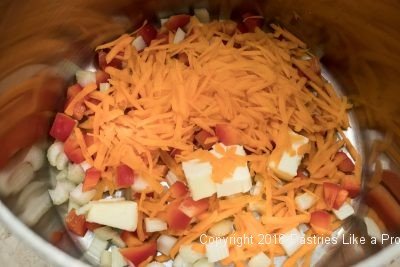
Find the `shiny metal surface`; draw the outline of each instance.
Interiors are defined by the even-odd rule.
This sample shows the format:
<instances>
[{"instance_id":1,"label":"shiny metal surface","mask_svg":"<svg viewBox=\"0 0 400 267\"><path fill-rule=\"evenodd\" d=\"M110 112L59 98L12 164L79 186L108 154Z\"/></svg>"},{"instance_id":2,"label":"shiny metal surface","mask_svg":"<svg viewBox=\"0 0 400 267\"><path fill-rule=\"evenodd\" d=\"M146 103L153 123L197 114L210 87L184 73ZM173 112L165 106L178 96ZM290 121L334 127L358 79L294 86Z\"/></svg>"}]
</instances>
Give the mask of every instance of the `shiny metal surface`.
<instances>
[{"instance_id":1,"label":"shiny metal surface","mask_svg":"<svg viewBox=\"0 0 400 267\"><path fill-rule=\"evenodd\" d=\"M94 47L127 31L132 30L146 18L154 21L175 13L189 12L194 7L207 7L216 18L229 18L232 11L251 8L263 13L267 21L281 24L297 35L309 45L311 51L320 57L327 71L341 87L344 94L350 97L355 104L354 117L359 126L359 132L355 141L362 142L364 165L363 178L366 184L373 174L373 162L379 157L385 167L396 171L400 170L400 91L399 87L400 81L400 2L393 0L384 1L364 0L360 1L330 0L313 1L309 0L241 1L232 0L208 1L191 1L73 0L67 1L23 0L19 1L3 0L0 4L0 113L0 168L8 165L17 152L47 138L48 126L55 111L62 106L64 91L76 68L90 66ZM40 220L29 228L16 218L21 215L24 207L17 206L21 191L6 197L2 195L0 205L0 219L16 234L51 262L59 266L81 266L79 259L83 255L75 247L71 240L65 240L59 249L46 242L53 230L63 226L52 208ZM346 245L323 254L318 266L346 266L369 256L379 250L379 246ZM47 169L42 168L29 183L43 181L41 194L45 194L49 182ZM350 233L363 234L363 225L360 219L355 219L346 226ZM376 152L375 146L385 139L392 145ZM365 204L360 204L359 217L365 210ZM395 252L385 257L392 257L399 252ZM394 232L400 233L398 225Z\"/></svg>"}]
</instances>

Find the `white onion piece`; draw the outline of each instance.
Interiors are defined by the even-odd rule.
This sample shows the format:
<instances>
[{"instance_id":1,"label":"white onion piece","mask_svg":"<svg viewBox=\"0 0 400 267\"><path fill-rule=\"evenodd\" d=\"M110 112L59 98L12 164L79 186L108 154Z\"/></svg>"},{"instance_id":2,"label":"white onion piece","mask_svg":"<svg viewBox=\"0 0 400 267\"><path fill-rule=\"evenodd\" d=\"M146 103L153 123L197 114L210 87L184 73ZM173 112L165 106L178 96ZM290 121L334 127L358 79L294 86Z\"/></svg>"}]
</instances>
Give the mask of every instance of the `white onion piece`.
<instances>
[{"instance_id":1,"label":"white onion piece","mask_svg":"<svg viewBox=\"0 0 400 267\"><path fill-rule=\"evenodd\" d=\"M56 181L62 180L66 180L68 175L68 170L66 169L61 170L63 171L58 172L58 173L55 177Z\"/></svg>"},{"instance_id":2,"label":"white onion piece","mask_svg":"<svg viewBox=\"0 0 400 267\"><path fill-rule=\"evenodd\" d=\"M80 165L82 168L84 172L85 172L92 167L88 162L84 161L85 162L80 163Z\"/></svg>"},{"instance_id":3,"label":"white onion piece","mask_svg":"<svg viewBox=\"0 0 400 267\"><path fill-rule=\"evenodd\" d=\"M94 237L89 247L85 253L86 254L90 257L94 258L95 259L99 259L104 251L106 250L108 246L108 242L101 239L95 236Z\"/></svg>"},{"instance_id":4,"label":"white onion piece","mask_svg":"<svg viewBox=\"0 0 400 267\"><path fill-rule=\"evenodd\" d=\"M31 163L31 164L33 167L34 171L36 171L40 169L43 166L44 162L44 154L43 150L39 147L35 145L31 147L25 156L23 160L23 161Z\"/></svg>"},{"instance_id":5,"label":"white onion piece","mask_svg":"<svg viewBox=\"0 0 400 267\"><path fill-rule=\"evenodd\" d=\"M64 152L63 143L56 141L48 148L47 153L47 159L51 166L56 166L57 162L57 158L60 153Z\"/></svg>"},{"instance_id":6,"label":"white onion piece","mask_svg":"<svg viewBox=\"0 0 400 267\"><path fill-rule=\"evenodd\" d=\"M248 267L261 267L270 266L272 262L268 256L264 253L263 252L259 252L259 253L251 258L248 263Z\"/></svg>"},{"instance_id":7,"label":"white onion piece","mask_svg":"<svg viewBox=\"0 0 400 267\"><path fill-rule=\"evenodd\" d=\"M89 203L84 205L80 207L79 206L77 203L78 207L75 212L76 212L77 215L86 215L89 211L92 205L92 204L90 201Z\"/></svg>"},{"instance_id":8,"label":"white onion piece","mask_svg":"<svg viewBox=\"0 0 400 267\"><path fill-rule=\"evenodd\" d=\"M99 238L106 241L111 240L112 243L117 246L121 248L126 247L126 246L125 242L121 239L117 231L114 230L109 227L105 226L103 227L101 227L94 230L94 234Z\"/></svg>"},{"instance_id":9,"label":"white onion piece","mask_svg":"<svg viewBox=\"0 0 400 267\"><path fill-rule=\"evenodd\" d=\"M69 160L65 153L64 152L60 152L62 153L59 153L56 159L56 168L61 171L62 170L66 168L69 161Z\"/></svg>"},{"instance_id":10,"label":"white onion piece","mask_svg":"<svg viewBox=\"0 0 400 267\"><path fill-rule=\"evenodd\" d=\"M178 28L175 34L173 42L174 44L178 44L184 40L186 35L186 33L180 28Z\"/></svg>"},{"instance_id":11,"label":"white onion piece","mask_svg":"<svg viewBox=\"0 0 400 267\"><path fill-rule=\"evenodd\" d=\"M99 89L101 92L105 92L106 91L110 88L110 84L108 83L100 83L99 85Z\"/></svg>"},{"instance_id":12,"label":"white onion piece","mask_svg":"<svg viewBox=\"0 0 400 267\"><path fill-rule=\"evenodd\" d=\"M75 187L75 185L69 181L65 180L60 180L62 181L57 181L56 187L52 190L48 190L50 196L52 200L54 205L60 205L66 202L69 198L69 194Z\"/></svg>"},{"instance_id":13,"label":"white onion piece","mask_svg":"<svg viewBox=\"0 0 400 267\"><path fill-rule=\"evenodd\" d=\"M132 42L132 46L138 51L140 51L147 47L147 46L142 36L141 37L140 35L136 37Z\"/></svg>"},{"instance_id":14,"label":"white onion piece","mask_svg":"<svg viewBox=\"0 0 400 267\"><path fill-rule=\"evenodd\" d=\"M204 257L204 255L192 249L191 245L182 245L179 249L179 253L185 262L192 264L198 260Z\"/></svg>"},{"instance_id":15,"label":"white onion piece","mask_svg":"<svg viewBox=\"0 0 400 267\"><path fill-rule=\"evenodd\" d=\"M165 235L161 235L157 240L157 250L160 252L165 255L169 255L170 251L177 241L177 238L171 236Z\"/></svg>"},{"instance_id":16,"label":"white onion piece","mask_svg":"<svg viewBox=\"0 0 400 267\"><path fill-rule=\"evenodd\" d=\"M131 188L134 192L138 192L140 193L146 190L149 186L149 185L146 180L143 177L139 176L135 176L134 182L131 187Z\"/></svg>"},{"instance_id":17,"label":"white onion piece","mask_svg":"<svg viewBox=\"0 0 400 267\"><path fill-rule=\"evenodd\" d=\"M262 189L263 185L261 181L257 181L255 185L250 189L250 195L256 196L261 194Z\"/></svg>"},{"instance_id":18,"label":"white onion piece","mask_svg":"<svg viewBox=\"0 0 400 267\"><path fill-rule=\"evenodd\" d=\"M67 179L76 184L83 182L85 175L85 173L83 169L80 164L76 164L70 163L68 165Z\"/></svg>"},{"instance_id":19,"label":"white onion piece","mask_svg":"<svg viewBox=\"0 0 400 267\"><path fill-rule=\"evenodd\" d=\"M216 262L221 260L224 259L229 256L229 251L227 242L223 240L217 240L206 244L206 254L209 262Z\"/></svg>"},{"instance_id":20,"label":"white onion piece","mask_svg":"<svg viewBox=\"0 0 400 267\"><path fill-rule=\"evenodd\" d=\"M90 201L94 196L96 194L96 190L92 190L84 192L83 193L82 188L83 186L81 182L70 194L70 198L78 204L80 205L84 205Z\"/></svg>"},{"instance_id":21,"label":"white onion piece","mask_svg":"<svg viewBox=\"0 0 400 267\"><path fill-rule=\"evenodd\" d=\"M225 236L232 232L233 228L233 223L231 220L225 219L227 220L223 220L216 223L208 230L208 232L210 235L220 237Z\"/></svg>"},{"instance_id":22,"label":"white onion piece","mask_svg":"<svg viewBox=\"0 0 400 267\"><path fill-rule=\"evenodd\" d=\"M75 211L79 209L80 208L79 204L78 204L74 201L70 199L69 198L68 207L68 212L72 210L73 209L75 209Z\"/></svg>"},{"instance_id":23,"label":"white onion piece","mask_svg":"<svg viewBox=\"0 0 400 267\"><path fill-rule=\"evenodd\" d=\"M192 264L185 262L181 255L179 253L175 258L173 263L173 267L192 267Z\"/></svg>"},{"instance_id":24,"label":"white onion piece","mask_svg":"<svg viewBox=\"0 0 400 267\"><path fill-rule=\"evenodd\" d=\"M112 262L112 258L111 253L110 251L103 251L100 257L100 267L111 267Z\"/></svg>"},{"instance_id":25,"label":"white onion piece","mask_svg":"<svg viewBox=\"0 0 400 267\"><path fill-rule=\"evenodd\" d=\"M200 8L198 9L194 9L194 13L195 15L201 23L209 23L210 21L210 16L208 10L204 8Z\"/></svg>"},{"instance_id":26,"label":"white onion piece","mask_svg":"<svg viewBox=\"0 0 400 267\"><path fill-rule=\"evenodd\" d=\"M169 170L166 175L166 179L169 185L171 186L176 182L179 180L175 173L173 171Z\"/></svg>"},{"instance_id":27,"label":"white onion piece","mask_svg":"<svg viewBox=\"0 0 400 267\"><path fill-rule=\"evenodd\" d=\"M49 195L45 190L40 196L30 199L23 211L18 217L19 217L21 221L25 223L26 225L31 226L35 225L46 212L52 207L52 203Z\"/></svg>"},{"instance_id":28,"label":"white onion piece","mask_svg":"<svg viewBox=\"0 0 400 267\"><path fill-rule=\"evenodd\" d=\"M127 265L126 261L120 253L118 248L114 247L111 248L112 258L112 267L123 267Z\"/></svg>"},{"instance_id":29,"label":"white onion piece","mask_svg":"<svg viewBox=\"0 0 400 267\"><path fill-rule=\"evenodd\" d=\"M164 221L160 219L156 218L145 218L145 226L146 232L150 233L151 232L157 232L162 231L167 229L167 223Z\"/></svg>"},{"instance_id":30,"label":"white onion piece","mask_svg":"<svg viewBox=\"0 0 400 267\"><path fill-rule=\"evenodd\" d=\"M96 83L96 73L91 71L78 70L76 73L76 79L79 85L83 87L87 86L87 85L92 83Z\"/></svg>"},{"instance_id":31,"label":"white onion piece","mask_svg":"<svg viewBox=\"0 0 400 267\"><path fill-rule=\"evenodd\" d=\"M205 258L203 258L197 261L193 264L193 267L213 267L214 265L213 263L207 262L209 261Z\"/></svg>"},{"instance_id":32,"label":"white onion piece","mask_svg":"<svg viewBox=\"0 0 400 267\"><path fill-rule=\"evenodd\" d=\"M34 170L32 165L28 162L23 162L16 167L14 171L9 178L7 182L7 185L11 193L16 193L23 189L34 177Z\"/></svg>"}]
</instances>

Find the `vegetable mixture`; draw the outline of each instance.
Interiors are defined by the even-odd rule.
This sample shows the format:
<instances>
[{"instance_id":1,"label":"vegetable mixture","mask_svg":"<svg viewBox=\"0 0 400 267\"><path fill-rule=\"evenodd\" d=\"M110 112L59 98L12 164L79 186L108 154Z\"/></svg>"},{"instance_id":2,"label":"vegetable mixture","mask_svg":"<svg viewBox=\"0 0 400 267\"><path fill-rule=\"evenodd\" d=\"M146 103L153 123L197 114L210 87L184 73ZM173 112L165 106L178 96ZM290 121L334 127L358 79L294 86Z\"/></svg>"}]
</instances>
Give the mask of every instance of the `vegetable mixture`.
<instances>
[{"instance_id":1,"label":"vegetable mixture","mask_svg":"<svg viewBox=\"0 0 400 267\"><path fill-rule=\"evenodd\" d=\"M84 236L89 231L96 233L88 252L100 260L101 266L163 266L163 262L173 260L173 266L211 266L215 264L256 267L269 265L283 258L283 266L296 266L299 260L309 266L312 253L317 244L300 242L307 237L330 236L354 211L350 203L360 192L361 159L343 132L349 125L347 112L352 106L345 97L338 96L331 85L322 77L318 59L311 55L303 42L280 26L270 25L268 32L261 30L265 19L255 14L246 13L237 21L210 21L208 12L204 9L197 9L194 16L176 15L162 21L160 29L146 22L133 34L125 34L113 41L97 47L98 68L95 72L80 70L76 73L76 83L69 87L64 112L56 115L50 134L55 140L48 150L48 161L59 170L56 187L49 191L54 204L60 205L68 201L69 211L65 219L67 228L73 235ZM239 245L231 240L243 236L253 236L252 242Z\"/></svg>"}]
</instances>

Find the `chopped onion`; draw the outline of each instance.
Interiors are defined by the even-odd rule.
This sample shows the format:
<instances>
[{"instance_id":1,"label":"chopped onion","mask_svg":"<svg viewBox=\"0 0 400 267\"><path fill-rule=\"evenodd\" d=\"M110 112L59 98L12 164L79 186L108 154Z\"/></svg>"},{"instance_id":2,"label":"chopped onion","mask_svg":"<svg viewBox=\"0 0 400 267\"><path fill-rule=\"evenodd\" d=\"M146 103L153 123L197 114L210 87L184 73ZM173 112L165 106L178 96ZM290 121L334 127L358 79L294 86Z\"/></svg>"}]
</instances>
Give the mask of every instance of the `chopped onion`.
<instances>
[{"instance_id":1,"label":"chopped onion","mask_svg":"<svg viewBox=\"0 0 400 267\"><path fill-rule=\"evenodd\" d=\"M168 183L170 186L174 184L174 183L178 181L178 177L176 175L173 171L169 170L166 175L166 179Z\"/></svg>"},{"instance_id":2,"label":"chopped onion","mask_svg":"<svg viewBox=\"0 0 400 267\"><path fill-rule=\"evenodd\" d=\"M79 215L86 215L89 211L92 205L92 204L90 201L89 203L84 205L80 207L79 206L77 203L78 207L76 210L76 214Z\"/></svg>"},{"instance_id":3,"label":"chopped onion","mask_svg":"<svg viewBox=\"0 0 400 267\"><path fill-rule=\"evenodd\" d=\"M88 162L84 161L85 162L80 163L80 165L82 168L84 172L85 172L92 167Z\"/></svg>"},{"instance_id":4,"label":"chopped onion","mask_svg":"<svg viewBox=\"0 0 400 267\"><path fill-rule=\"evenodd\" d=\"M54 205L60 205L64 203L68 200L69 196L69 194L75 187L75 185L69 181L65 180L60 180L62 181L57 181L56 187L53 189L48 191L52 200Z\"/></svg>"},{"instance_id":5,"label":"chopped onion","mask_svg":"<svg viewBox=\"0 0 400 267\"><path fill-rule=\"evenodd\" d=\"M248 267L261 267L270 266L272 262L268 256L264 253L263 252L259 252L259 253L251 258L248 263Z\"/></svg>"},{"instance_id":6,"label":"chopped onion","mask_svg":"<svg viewBox=\"0 0 400 267\"><path fill-rule=\"evenodd\" d=\"M40 169L43 166L44 162L44 154L43 150L39 147L35 145L31 147L25 156L25 157L23 161L25 162L29 162L33 167L34 171L36 171Z\"/></svg>"},{"instance_id":7,"label":"chopped onion","mask_svg":"<svg viewBox=\"0 0 400 267\"><path fill-rule=\"evenodd\" d=\"M146 190L149 186L149 185L146 180L143 177L139 176L135 176L134 181L134 182L131 187L134 192L138 192L140 193Z\"/></svg>"},{"instance_id":8,"label":"chopped onion","mask_svg":"<svg viewBox=\"0 0 400 267\"><path fill-rule=\"evenodd\" d=\"M94 230L94 234L99 238L107 241L110 240L115 245L121 248L126 247L126 246L125 242L121 239L117 231L114 230L109 227L105 226L103 227L101 227Z\"/></svg>"},{"instance_id":9,"label":"chopped onion","mask_svg":"<svg viewBox=\"0 0 400 267\"><path fill-rule=\"evenodd\" d=\"M69 161L69 160L65 153L64 152L60 152L57 157L56 162L56 168L61 171L62 170L66 168Z\"/></svg>"},{"instance_id":10,"label":"chopped onion","mask_svg":"<svg viewBox=\"0 0 400 267\"><path fill-rule=\"evenodd\" d=\"M87 86L87 85L92 83L96 83L96 73L91 71L78 70L76 73L76 79L79 85L83 87Z\"/></svg>"},{"instance_id":11,"label":"chopped onion","mask_svg":"<svg viewBox=\"0 0 400 267\"><path fill-rule=\"evenodd\" d=\"M157 240L157 250L165 255L169 255L170 251L177 241L177 238L176 238L172 236L164 235L160 235L160 236Z\"/></svg>"},{"instance_id":12,"label":"chopped onion","mask_svg":"<svg viewBox=\"0 0 400 267\"><path fill-rule=\"evenodd\" d=\"M203 258L197 261L193 264L193 267L213 267L214 265L213 263L207 262L209 261L205 258Z\"/></svg>"},{"instance_id":13,"label":"chopped onion","mask_svg":"<svg viewBox=\"0 0 400 267\"><path fill-rule=\"evenodd\" d=\"M173 267L191 267L192 265L184 261L184 260L180 254L178 254L175 258L173 263Z\"/></svg>"},{"instance_id":14,"label":"chopped onion","mask_svg":"<svg viewBox=\"0 0 400 267\"><path fill-rule=\"evenodd\" d=\"M132 43L132 47L133 45L137 51L140 51L147 47L147 46L142 36L139 35L139 36L134 39Z\"/></svg>"},{"instance_id":15,"label":"chopped onion","mask_svg":"<svg viewBox=\"0 0 400 267\"><path fill-rule=\"evenodd\" d=\"M104 251L106 250L108 246L108 242L101 239L95 236L94 237L89 247L86 252L87 255L95 259L99 259Z\"/></svg>"},{"instance_id":16,"label":"chopped onion","mask_svg":"<svg viewBox=\"0 0 400 267\"><path fill-rule=\"evenodd\" d=\"M352 206L350 204L346 203L344 203L338 210L334 209L333 208L333 213L335 214L338 219L343 220L354 214L354 210Z\"/></svg>"},{"instance_id":17,"label":"chopped onion","mask_svg":"<svg viewBox=\"0 0 400 267\"><path fill-rule=\"evenodd\" d=\"M197 18L198 18L201 23L209 23L210 21L210 16L208 10L204 8L200 8L198 9L194 9L194 13Z\"/></svg>"},{"instance_id":18,"label":"chopped onion","mask_svg":"<svg viewBox=\"0 0 400 267\"><path fill-rule=\"evenodd\" d=\"M233 223L231 220L227 219L225 220L223 220L216 223L208 230L208 232L210 235L220 237L225 236L232 232L233 228Z\"/></svg>"},{"instance_id":19,"label":"chopped onion","mask_svg":"<svg viewBox=\"0 0 400 267\"><path fill-rule=\"evenodd\" d=\"M186 33L180 28L178 28L175 34L175 36L173 42L175 44L177 44L181 42L185 39Z\"/></svg>"},{"instance_id":20,"label":"chopped onion","mask_svg":"<svg viewBox=\"0 0 400 267\"><path fill-rule=\"evenodd\" d=\"M288 256L290 256L294 254L302 245L302 241L304 237L304 234L300 232L297 228L294 228L280 236L279 241L279 242L285 251Z\"/></svg>"},{"instance_id":21,"label":"chopped onion","mask_svg":"<svg viewBox=\"0 0 400 267\"><path fill-rule=\"evenodd\" d=\"M67 169L64 169L58 173L55 178L57 180L55 181L62 180L66 180L68 175L68 173Z\"/></svg>"},{"instance_id":22,"label":"chopped onion","mask_svg":"<svg viewBox=\"0 0 400 267\"><path fill-rule=\"evenodd\" d=\"M317 197L311 194L306 192L307 193L304 193L295 197L295 203L297 207L300 211L304 211L312 207L317 201Z\"/></svg>"},{"instance_id":23,"label":"chopped onion","mask_svg":"<svg viewBox=\"0 0 400 267\"><path fill-rule=\"evenodd\" d=\"M216 262L226 258L229 256L229 251L228 246L226 240L217 240L206 244L206 254L209 262Z\"/></svg>"},{"instance_id":24,"label":"chopped onion","mask_svg":"<svg viewBox=\"0 0 400 267\"><path fill-rule=\"evenodd\" d=\"M111 248L112 258L112 267L123 267L127 265L126 261L125 260L119 251L119 249L115 247L113 247Z\"/></svg>"},{"instance_id":25,"label":"chopped onion","mask_svg":"<svg viewBox=\"0 0 400 267\"><path fill-rule=\"evenodd\" d=\"M85 175L85 173L83 169L80 164L77 164L69 163L68 168L68 172L67 179L76 184L83 182Z\"/></svg>"},{"instance_id":26,"label":"chopped onion","mask_svg":"<svg viewBox=\"0 0 400 267\"><path fill-rule=\"evenodd\" d=\"M72 210L73 209L78 210L80 208L79 204L78 204L74 201L70 199L69 198L68 207L68 212Z\"/></svg>"},{"instance_id":27,"label":"chopped onion","mask_svg":"<svg viewBox=\"0 0 400 267\"><path fill-rule=\"evenodd\" d=\"M146 232L150 233L151 232L157 232L162 231L167 229L167 223L164 221L160 219L156 218L145 218L145 226Z\"/></svg>"},{"instance_id":28,"label":"chopped onion","mask_svg":"<svg viewBox=\"0 0 400 267\"><path fill-rule=\"evenodd\" d=\"M82 188L83 186L81 182L70 194L70 198L78 204L81 205L83 205L87 203L93 198L96 193L96 190L92 190L84 192L83 193Z\"/></svg>"},{"instance_id":29,"label":"chopped onion","mask_svg":"<svg viewBox=\"0 0 400 267\"><path fill-rule=\"evenodd\" d=\"M191 245L182 245L179 249L179 253L185 262L192 264L198 260L204 257L204 255L192 249Z\"/></svg>"},{"instance_id":30,"label":"chopped onion","mask_svg":"<svg viewBox=\"0 0 400 267\"><path fill-rule=\"evenodd\" d=\"M58 155L64 151L63 144L62 142L56 141L48 148L47 153L47 159L51 166L56 166L57 162L57 159Z\"/></svg>"},{"instance_id":31,"label":"chopped onion","mask_svg":"<svg viewBox=\"0 0 400 267\"><path fill-rule=\"evenodd\" d=\"M100 83L99 88L100 91L103 92L107 91L110 87L110 84L108 83Z\"/></svg>"},{"instance_id":32,"label":"chopped onion","mask_svg":"<svg viewBox=\"0 0 400 267\"><path fill-rule=\"evenodd\" d=\"M110 251L103 251L100 257L100 267L111 267L112 262L112 258L111 253Z\"/></svg>"},{"instance_id":33,"label":"chopped onion","mask_svg":"<svg viewBox=\"0 0 400 267\"><path fill-rule=\"evenodd\" d=\"M35 225L46 212L52 207L52 203L49 194L45 191L43 191L43 193L36 197L29 200L22 213L18 216L26 225L31 226Z\"/></svg>"}]
</instances>

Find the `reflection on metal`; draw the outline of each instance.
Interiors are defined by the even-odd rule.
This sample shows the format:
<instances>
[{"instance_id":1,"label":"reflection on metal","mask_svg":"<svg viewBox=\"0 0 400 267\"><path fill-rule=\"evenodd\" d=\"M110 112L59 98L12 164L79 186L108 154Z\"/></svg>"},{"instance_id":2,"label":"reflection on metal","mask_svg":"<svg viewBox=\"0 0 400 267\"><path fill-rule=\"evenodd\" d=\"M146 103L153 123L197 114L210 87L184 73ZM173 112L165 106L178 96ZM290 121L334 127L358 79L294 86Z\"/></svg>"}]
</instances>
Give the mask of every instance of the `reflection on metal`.
<instances>
[{"instance_id":1,"label":"reflection on metal","mask_svg":"<svg viewBox=\"0 0 400 267\"><path fill-rule=\"evenodd\" d=\"M246 7L261 11L269 22L277 22L299 36L309 45L312 52L320 57L326 69L343 89L343 94L349 96L355 104L354 119L358 124L359 132L349 134L357 145L360 141L364 158L364 178L366 185L374 174L377 160L394 170L400 170L400 100L399 96L400 72L398 65L400 61L400 2L395 0L383 1L366 0L362 1L331 0L319 1L306 0L246 1L231 0L209 1L189 1L87 0L52 1L38 0L25 0L17 1L5 0L0 3L0 99L0 166L6 166L12 157L39 140L46 138L49 123L54 113L62 104L62 98L66 85L77 67L85 68L90 65L94 47L123 33L132 30L146 18L152 20L175 13L185 12L193 7L207 7L215 17L228 18L232 12ZM0 203L0 218L17 234L49 260L60 266L76 266L81 265L70 257L46 244L24 226ZM336 253L324 253L320 266L345 266L375 252L376 247L343 245ZM38 177L48 178L47 170L41 170L21 193L1 199L14 214L21 214L17 204L34 188L38 188ZM45 225L61 225L52 209L41 220L48 220L47 224L40 221L33 227L34 231L45 238L50 237ZM364 234L361 218L348 223L351 233ZM68 242L62 245L63 250L77 258L81 257ZM361 204L360 213L366 209Z\"/></svg>"}]
</instances>

